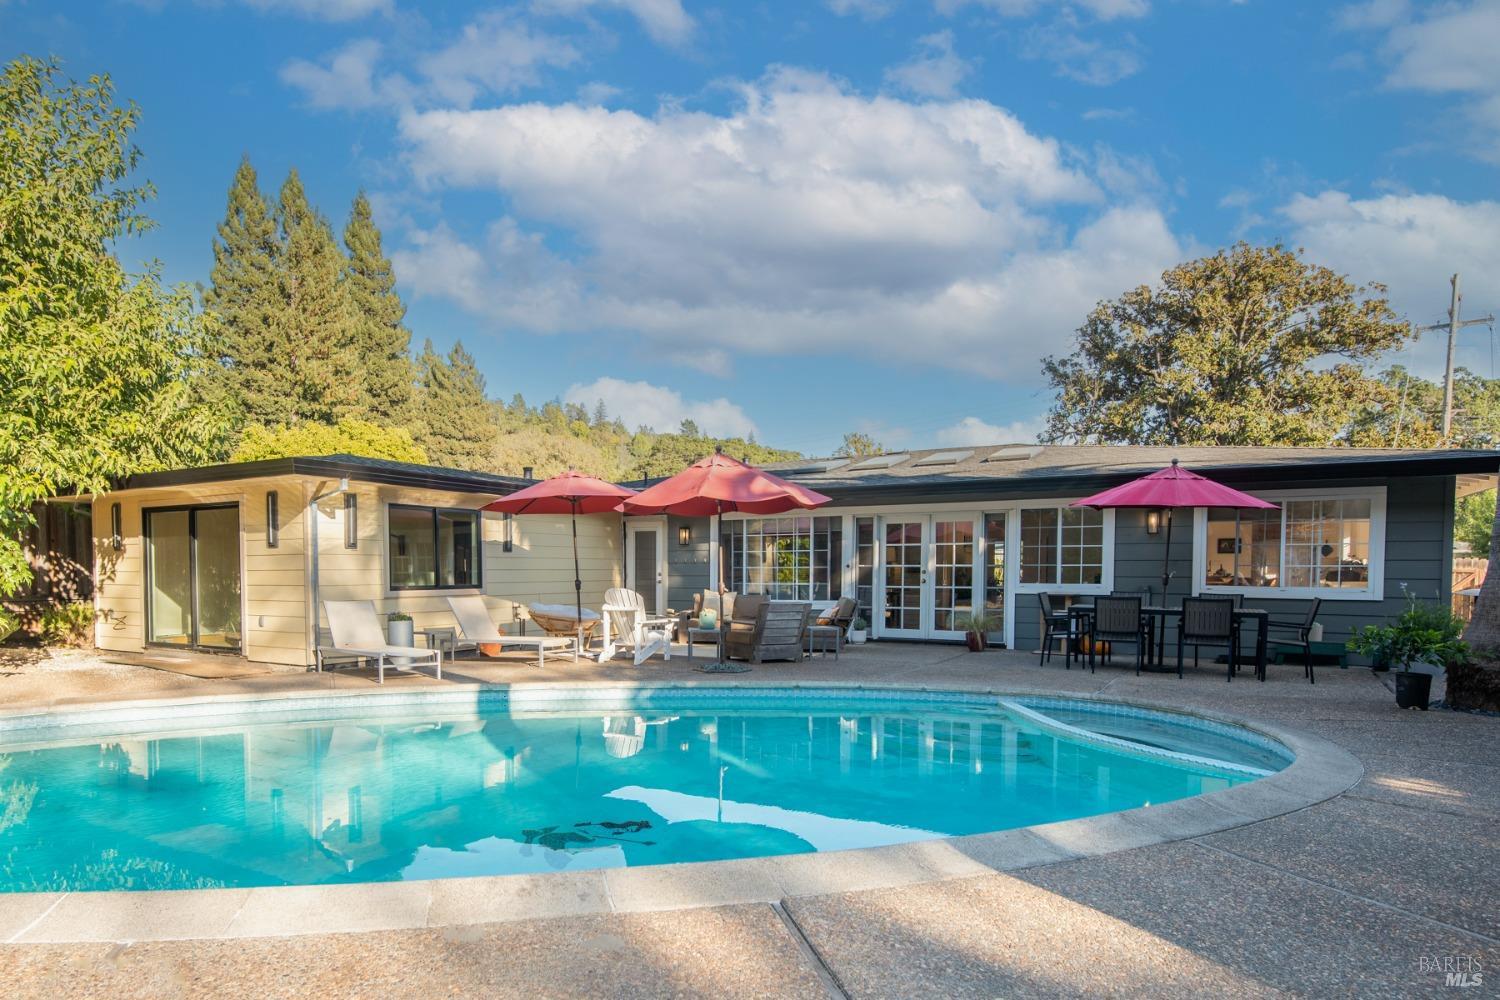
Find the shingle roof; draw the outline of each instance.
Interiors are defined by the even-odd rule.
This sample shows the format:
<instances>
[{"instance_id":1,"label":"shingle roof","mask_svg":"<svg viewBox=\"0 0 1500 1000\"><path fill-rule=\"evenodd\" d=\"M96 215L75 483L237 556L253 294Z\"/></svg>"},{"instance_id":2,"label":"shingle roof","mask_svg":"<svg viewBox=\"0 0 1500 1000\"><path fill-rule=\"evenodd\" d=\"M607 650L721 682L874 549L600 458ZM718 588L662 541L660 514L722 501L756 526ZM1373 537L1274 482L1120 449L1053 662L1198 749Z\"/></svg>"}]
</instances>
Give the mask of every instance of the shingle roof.
<instances>
[{"instance_id":1,"label":"shingle roof","mask_svg":"<svg viewBox=\"0 0 1500 1000\"><path fill-rule=\"evenodd\" d=\"M1430 474L1494 474L1500 467L1500 450L1235 447L1175 447L1104 445L1031 445L1002 443L993 445L900 452L901 459L887 467L873 467L858 460L806 459L768 465L767 469L824 492L889 488L941 487L962 484L1041 486L1052 481L1115 483L1164 467L1175 458L1188 468L1228 480L1253 483L1257 473L1296 474L1303 479L1310 473L1330 478ZM968 452L950 464L930 465L939 454Z\"/></svg>"}]
</instances>

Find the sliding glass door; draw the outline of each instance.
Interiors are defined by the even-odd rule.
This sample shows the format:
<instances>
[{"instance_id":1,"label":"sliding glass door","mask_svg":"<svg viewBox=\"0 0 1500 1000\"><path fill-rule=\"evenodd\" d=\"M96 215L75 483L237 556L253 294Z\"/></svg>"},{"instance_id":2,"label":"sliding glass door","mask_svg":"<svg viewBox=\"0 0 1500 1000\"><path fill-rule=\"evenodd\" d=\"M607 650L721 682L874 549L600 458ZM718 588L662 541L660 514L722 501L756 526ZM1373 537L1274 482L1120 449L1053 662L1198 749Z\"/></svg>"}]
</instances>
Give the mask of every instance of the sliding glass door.
<instances>
[{"instance_id":1,"label":"sliding glass door","mask_svg":"<svg viewBox=\"0 0 1500 1000\"><path fill-rule=\"evenodd\" d=\"M150 510L145 512L148 643L220 651L238 651L242 646L239 550L239 511L236 505L209 506Z\"/></svg>"}]
</instances>

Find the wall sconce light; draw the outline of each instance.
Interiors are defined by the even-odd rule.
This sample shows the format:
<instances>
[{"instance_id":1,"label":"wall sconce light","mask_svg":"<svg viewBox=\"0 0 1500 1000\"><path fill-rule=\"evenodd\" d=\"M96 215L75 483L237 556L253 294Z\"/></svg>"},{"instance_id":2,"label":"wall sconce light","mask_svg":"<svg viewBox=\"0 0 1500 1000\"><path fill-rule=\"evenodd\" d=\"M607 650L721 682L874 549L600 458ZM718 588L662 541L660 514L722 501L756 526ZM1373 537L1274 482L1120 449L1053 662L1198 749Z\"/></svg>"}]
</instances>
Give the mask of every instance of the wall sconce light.
<instances>
[{"instance_id":1,"label":"wall sconce light","mask_svg":"<svg viewBox=\"0 0 1500 1000\"><path fill-rule=\"evenodd\" d=\"M123 551L122 509L119 501L111 504L111 546L116 551Z\"/></svg>"},{"instance_id":2,"label":"wall sconce light","mask_svg":"<svg viewBox=\"0 0 1500 1000\"><path fill-rule=\"evenodd\" d=\"M503 524L502 547L502 551L507 552L512 552L514 545L514 524L513 515L509 513L504 513L502 520Z\"/></svg>"},{"instance_id":3,"label":"wall sconce light","mask_svg":"<svg viewBox=\"0 0 1500 1000\"><path fill-rule=\"evenodd\" d=\"M278 495L277 491L268 491L266 498L266 544L268 548L276 548L279 544L279 522Z\"/></svg>"},{"instance_id":4,"label":"wall sconce light","mask_svg":"<svg viewBox=\"0 0 1500 1000\"><path fill-rule=\"evenodd\" d=\"M357 518L357 495L353 493L344 493L344 543L346 548L352 549L357 548L358 535Z\"/></svg>"},{"instance_id":5,"label":"wall sconce light","mask_svg":"<svg viewBox=\"0 0 1500 1000\"><path fill-rule=\"evenodd\" d=\"M1161 510L1153 509L1146 512L1146 531L1148 535L1153 536L1157 535L1160 531L1161 525Z\"/></svg>"},{"instance_id":6,"label":"wall sconce light","mask_svg":"<svg viewBox=\"0 0 1500 1000\"><path fill-rule=\"evenodd\" d=\"M687 547L691 542L691 529L689 525L681 525L678 530L678 542L680 546Z\"/></svg>"}]
</instances>

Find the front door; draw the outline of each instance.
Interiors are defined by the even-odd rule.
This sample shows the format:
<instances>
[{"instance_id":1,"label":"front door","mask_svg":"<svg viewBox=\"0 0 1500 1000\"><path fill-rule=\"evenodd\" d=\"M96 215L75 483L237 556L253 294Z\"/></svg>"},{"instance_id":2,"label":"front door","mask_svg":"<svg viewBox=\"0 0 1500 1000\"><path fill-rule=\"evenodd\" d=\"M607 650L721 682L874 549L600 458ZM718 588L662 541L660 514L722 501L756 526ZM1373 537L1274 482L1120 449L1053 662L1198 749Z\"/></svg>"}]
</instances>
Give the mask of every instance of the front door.
<instances>
[{"instance_id":1,"label":"front door","mask_svg":"<svg viewBox=\"0 0 1500 1000\"><path fill-rule=\"evenodd\" d=\"M969 514L936 514L928 515L890 515L882 518L879 528L881 540L882 603L878 611L878 634L887 638L956 639L964 636L957 617L970 612L974 602L976 553L974 516Z\"/></svg>"},{"instance_id":2,"label":"front door","mask_svg":"<svg viewBox=\"0 0 1500 1000\"><path fill-rule=\"evenodd\" d=\"M145 514L145 531L148 611L147 641L153 644L218 651L239 651L242 646L238 506L232 505L147 510Z\"/></svg>"},{"instance_id":3,"label":"front door","mask_svg":"<svg viewBox=\"0 0 1500 1000\"><path fill-rule=\"evenodd\" d=\"M664 522L654 519L638 521L627 520L626 585L642 595L648 612L654 615L661 614L666 606L666 526Z\"/></svg>"}]
</instances>

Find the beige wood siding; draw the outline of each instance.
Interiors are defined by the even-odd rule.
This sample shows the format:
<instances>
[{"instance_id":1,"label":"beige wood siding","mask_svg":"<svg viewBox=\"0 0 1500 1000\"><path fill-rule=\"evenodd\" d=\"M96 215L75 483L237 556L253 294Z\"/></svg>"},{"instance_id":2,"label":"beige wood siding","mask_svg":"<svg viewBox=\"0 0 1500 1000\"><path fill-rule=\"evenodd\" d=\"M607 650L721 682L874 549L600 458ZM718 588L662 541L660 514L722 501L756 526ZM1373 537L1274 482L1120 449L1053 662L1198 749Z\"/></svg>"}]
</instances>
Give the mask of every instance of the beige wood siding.
<instances>
[{"instance_id":1,"label":"beige wood siding","mask_svg":"<svg viewBox=\"0 0 1500 1000\"><path fill-rule=\"evenodd\" d=\"M515 605L536 602L571 604L574 599L570 525L568 516L530 515L515 517L513 551L504 552L504 516L487 512L481 516L482 553L481 588L465 590L390 590L387 509L390 503L474 510L493 497L480 495L355 483L349 489L359 497L356 512L358 543L354 550L344 546L344 499L337 495L319 504L319 600L372 600L381 614L400 610L412 615L418 628L454 625L446 599L451 594L482 593L498 623L513 622ZM620 585L622 574L621 518L618 514L579 516L578 539L584 607L600 608L605 590Z\"/></svg>"},{"instance_id":2,"label":"beige wood siding","mask_svg":"<svg viewBox=\"0 0 1500 1000\"><path fill-rule=\"evenodd\" d=\"M146 644L146 602L144 509L188 505L233 503L239 506L240 529L241 615L243 651L249 659L267 662L306 665L307 608L304 534L306 483L292 477L103 494L96 498L93 509L97 622L96 643L104 650L140 652ZM279 546L267 546L266 494L273 489L278 492ZM123 548L116 552L111 543L111 506L121 504Z\"/></svg>"},{"instance_id":3,"label":"beige wood siding","mask_svg":"<svg viewBox=\"0 0 1500 1000\"><path fill-rule=\"evenodd\" d=\"M310 618L312 603L309 504L312 497L338 489L337 481L289 477L101 494L94 502L97 644L105 650L140 652L146 643L146 592L143 508L235 502L239 506L243 652L251 660L292 665L312 664ZM515 602L573 603L573 571L569 519L565 516L530 515L514 518L514 550L504 552L504 518L497 514L482 515L482 591L391 591L389 584L386 507L389 503L476 509L492 497L355 482L349 488L357 497L358 546L345 548L343 497L337 494L318 503L319 600L351 599L372 600L381 614L401 610L413 615L419 627L453 625L446 598L450 593L483 593L498 623L513 622ZM622 581L621 517L613 514L578 518L579 547L584 607L599 608L605 590ZM273 489L278 493L280 540L276 549L266 545L266 494ZM121 503L123 547L118 553L110 544L110 507Z\"/></svg>"}]
</instances>

